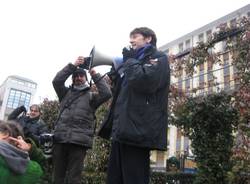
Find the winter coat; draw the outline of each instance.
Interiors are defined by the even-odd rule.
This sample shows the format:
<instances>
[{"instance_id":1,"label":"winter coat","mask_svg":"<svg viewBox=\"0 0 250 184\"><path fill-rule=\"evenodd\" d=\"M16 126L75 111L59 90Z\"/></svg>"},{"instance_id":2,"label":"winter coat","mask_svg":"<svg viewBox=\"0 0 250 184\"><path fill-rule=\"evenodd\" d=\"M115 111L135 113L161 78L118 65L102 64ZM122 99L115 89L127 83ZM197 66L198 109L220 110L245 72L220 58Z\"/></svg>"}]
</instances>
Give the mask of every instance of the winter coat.
<instances>
[{"instance_id":1,"label":"winter coat","mask_svg":"<svg viewBox=\"0 0 250 184\"><path fill-rule=\"evenodd\" d=\"M31 118L24 113L23 112L21 109L21 107L17 107L8 117L8 120L14 120L18 122L21 126L23 129L23 130L25 137L28 137L34 140L37 145L39 145L39 138L41 134L46 133L48 132L48 128L44 121L39 116L35 118ZM22 113L23 113L20 117L18 116Z\"/></svg>"},{"instance_id":2,"label":"winter coat","mask_svg":"<svg viewBox=\"0 0 250 184\"><path fill-rule=\"evenodd\" d=\"M124 73L118 77L116 84L121 86L116 88L114 98L117 96L116 101L112 103L111 109L112 117L108 115L108 121L112 121L113 125L112 130L112 140L127 144L151 149L166 150L167 148L167 116L168 94L170 79L170 69L167 57L164 53L157 51L154 47L145 51L143 58L139 60L130 58L124 63L123 67ZM150 61L154 60L153 65Z\"/></svg>"},{"instance_id":3,"label":"winter coat","mask_svg":"<svg viewBox=\"0 0 250 184\"><path fill-rule=\"evenodd\" d=\"M95 111L99 106L110 98L112 94L109 88L104 79L100 78L100 74L93 75L93 81L95 82L98 92L91 92L90 88L86 87L80 91L75 89L71 87L66 87L64 84L67 79L76 69L76 68L73 64L69 64L62 69L62 70L58 72L53 81L53 85L56 92L59 98L60 104L60 111L58 119L55 126L54 139L56 143L70 143L79 145L87 147L92 147L92 143L94 134L94 127Z\"/></svg>"},{"instance_id":4,"label":"winter coat","mask_svg":"<svg viewBox=\"0 0 250 184\"><path fill-rule=\"evenodd\" d=\"M42 174L43 176L43 171L38 163L30 160L27 152L25 152L9 144L4 141L0 141L0 183L3 184L36 184L40 181Z\"/></svg>"}]
</instances>

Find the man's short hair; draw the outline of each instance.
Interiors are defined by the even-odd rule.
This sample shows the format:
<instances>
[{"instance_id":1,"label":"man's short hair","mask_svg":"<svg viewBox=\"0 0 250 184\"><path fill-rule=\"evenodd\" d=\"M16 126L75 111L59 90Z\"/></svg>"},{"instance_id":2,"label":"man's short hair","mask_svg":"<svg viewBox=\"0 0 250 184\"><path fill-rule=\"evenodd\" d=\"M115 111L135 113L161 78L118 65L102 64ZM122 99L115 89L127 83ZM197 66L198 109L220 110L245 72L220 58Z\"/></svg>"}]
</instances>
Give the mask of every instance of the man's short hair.
<instances>
[{"instance_id":1,"label":"man's short hair","mask_svg":"<svg viewBox=\"0 0 250 184\"><path fill-rule=\"evenodd\" d=\"M37 104L32 104L30 107L30 111L32 107L33 107L39 111L39 113L41 113L41 109L39 105Z\"/></svg>"},{"instance_id":2,"label":"man's short hair","mask_svg":"<svg viewBox=\"0 0 250 184\"><path fill-rule=\"evenodd\" d=\"M156 34L155 33L152 29L145 27L138 27L140 28L136 28L130 32L130 36L136 34L140 34L144 36L146 38L151 37L152 39L150 43L151 44L154 46L156 46L157 40Z\"/></svg>"}]
</instances>

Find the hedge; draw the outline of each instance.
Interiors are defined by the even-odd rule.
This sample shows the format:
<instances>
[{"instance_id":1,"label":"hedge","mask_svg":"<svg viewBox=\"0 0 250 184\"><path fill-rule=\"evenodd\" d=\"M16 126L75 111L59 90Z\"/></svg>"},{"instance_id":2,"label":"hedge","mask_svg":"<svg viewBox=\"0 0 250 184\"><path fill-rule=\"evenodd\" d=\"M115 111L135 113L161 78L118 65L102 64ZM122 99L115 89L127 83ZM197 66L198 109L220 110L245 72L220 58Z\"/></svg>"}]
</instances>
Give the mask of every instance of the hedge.
<instances>
[{"instance_id":1,"label":"hedge","mask_svg":"<svg viewBox=\"0 0 250 184\"><path fill-rule=\"evenodd\" d=\"M195 176L194 174L184 173L174 173L156 172L151 172L150 179L150 184L177 184L175 183L182 184L192 184L194 180ZM88 173L84 172L83 175L82 180L82 184L107 184L105 183L106 179L106 173Z\"/></svg>"}]
</instances>

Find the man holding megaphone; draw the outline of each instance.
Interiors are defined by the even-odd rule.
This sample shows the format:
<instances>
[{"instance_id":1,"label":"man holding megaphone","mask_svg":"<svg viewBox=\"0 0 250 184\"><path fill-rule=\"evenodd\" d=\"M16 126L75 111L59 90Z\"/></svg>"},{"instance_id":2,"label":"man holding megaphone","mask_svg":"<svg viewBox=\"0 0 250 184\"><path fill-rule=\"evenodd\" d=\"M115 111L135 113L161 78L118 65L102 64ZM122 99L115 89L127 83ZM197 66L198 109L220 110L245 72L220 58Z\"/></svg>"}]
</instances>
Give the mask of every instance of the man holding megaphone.
<instances>
[{"instance_id":1,"label":"man holding megaphone","mask_svg":"<svg viewBox=\"0 0 250 184\"><path fill-rule=\"evenodd\" d=\"M113 98L109 113L99 132L99 136L106 138L111 137L112 143L110 158L108 167L107 184L149 184L150 150L167 150L167 113L168 93L170 81L170 72L169 63L165 54L157 50L156 45L156 35L152 30L146 27L141 27L133 29L130 35L131 48L124 48L122 53L123 55L123 62L116 68L112 68L109 74L114 86L113 87L114 91ZM112 131L106 131L105 128L110 127L110 123L112 126Z\"/></svg>"},{"instance_id":2,"label":"man holding megaphone","mask_svg":"<svg viewBox=\"0 0 250 184\"><path fill-rule=\"evenodd\" d=\"M60 108L58 118L55 124L54 137L53 157L54 167L54 184L61 184L65 183L65 178L67 178L68 183L77 184L81 184L81 177L83 162L87 149L91 149L94 135L94 124L95 112L97 108L111 97L111 92L109 87L101 76L96 72L94 68L91 68L89 72L98 90L94 92L89 85L87 81L87 77L85 69L83 68L85 60L81 55L76 60L74 64L70 63L66 65L63 69L58 72L53 80L53 86L58 96L60 103ZM72 84L69 88L65 86L65 82L72 74Z\"/></svg>"}]
</instances>

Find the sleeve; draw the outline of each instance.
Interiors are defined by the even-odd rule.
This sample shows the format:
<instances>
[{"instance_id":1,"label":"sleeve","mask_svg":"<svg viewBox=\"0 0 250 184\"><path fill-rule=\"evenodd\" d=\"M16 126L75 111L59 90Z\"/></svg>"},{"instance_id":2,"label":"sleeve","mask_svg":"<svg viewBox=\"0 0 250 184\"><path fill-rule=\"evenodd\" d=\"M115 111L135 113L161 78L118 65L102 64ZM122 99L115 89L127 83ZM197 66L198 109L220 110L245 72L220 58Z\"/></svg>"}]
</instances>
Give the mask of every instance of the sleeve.
<instances>
[{"instance_id":1,"label":"sleeve","mask_svg":"<svg viewBox=\"0 0 250 184\"><path fill-rule=\"evenodd\" d=\"M18 116L23 112L25 111L23 110L22 106L20 107L18 107L11 112L8 117L8 120L13 120L17 119Z\"/></svg>"},{"instance_id":2,"label":"sleeve","mask_svg":"<svg viewBox=\"0 0 250 184\"><path fill-rule=\"evenodd\" d=\"M147 62L140 64L138 60L134 59L129 59L124 65L124 71L126 79L128 83L128 86L138 92L143 93L154 93L158 89L165 86L168 82L168 77L170 72L169 65L167 58L165 54L155 59L153 63Z\"/></svg>"},{"instance_id":3,"label":"sleeve","mask_svg":"<svg viewBox=\"0 0 250 184\"><path fill-rule=\"evenodd\" d=\"M92 92L91 106L96 109L97 108L103 103L105 102L112 97L112 94L109 86L103 78L101 78L100 74L97 74L93 76L93 81L95 82L97 89L98 92Z\"/></svg>"},{"instance_id":4,"label":"sleeve","mask_svg":"<svg viewBox=\"0 0 250 184\"><path fill-rule=\"evenodd\" d=\"M54 88L57 95L59 99L59 101L61 101L63 97L64 97L68 90L68 87L65 86L65 82L68 78L76 69L76 67L72 64L70 63L67 65L61 70L57 73L52 82Z\"/></svg>"},{"instance_id":5,"label":"sleeve","mask_svg":"<svg viewBox=\"0 0 250 184\"><path fill-rule=\"evenodd\" d=\"M26 141L26 142L31 144L31 148L29 152L30 159L37 162L38 163L43 167L41 168L45 168L47 163L46 160L45 155L44 157L43 151L39 148L37 146L33 140L29 138L28 138L24 140Z\"/></svg>"}]
</instances>

